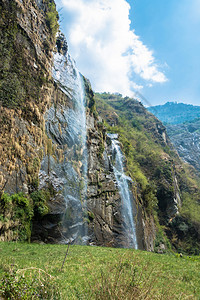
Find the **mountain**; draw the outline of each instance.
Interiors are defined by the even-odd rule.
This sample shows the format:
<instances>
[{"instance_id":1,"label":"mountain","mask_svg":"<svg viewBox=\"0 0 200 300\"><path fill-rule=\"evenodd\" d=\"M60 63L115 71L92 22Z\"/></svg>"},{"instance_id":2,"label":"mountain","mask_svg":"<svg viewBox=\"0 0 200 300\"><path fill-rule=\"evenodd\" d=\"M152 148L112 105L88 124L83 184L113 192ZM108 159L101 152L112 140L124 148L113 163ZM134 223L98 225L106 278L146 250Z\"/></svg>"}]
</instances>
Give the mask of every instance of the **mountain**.
<instances>
[{"instance_id":1,"label":"mountain","mask_svg":"<svg viewBox=\"0 0 200 300\"><path fill-rule=\"evenodd\" d=\"M175 148L182 159L186 162L190 164L199 172L200 170L200 123L200 118L199 120L200 112L200 106L196 106L179 103L168 102L164 105L161 105L153 107L149 107L148 110L156 116L160 120L165 123L167 130L169 136Z\"/></svg>"},{"instance_id":2,"label":"mountain","mask_svg":"<svg viewBox=\"0 0 200 300\"><path fill-rule=\"evenodd\" d=\"M95 95L97 110L104 121L108 131L119 134L120 141L127 160L127 174L132 177L140 193L138 199L145 214L146 225L145 229L148 230L148 226L152 215L161 225L165 225L165 232L171 240L173 236L177 236L172 243L178 249L182 249L189 246L190 242L193 240L199 241L199 219L196 214L195 210L199 211L199 183L199 179L193 169L183 163L174 149L167 134L166 129L161 122L146 110L141 103L128 97L122 98L121 95L115 95L104 93ZM161 243L166 245L166 236L159 225L157 228L156 239L160 241L157 246ZM151 230L144 235L150 237L152 233L152 224L150 225ZM181 233L180 229L185 231ZM158 243L154 241L154 245Z\"/></svg>"},{"instance_id":3,"label":"mountain","mask_svg":"<svg viewBox=\"0 0 200 300\"><path fill-rule=\"evenodd\" d=\"M195 106L187 104L174 102L167 102L166 104L149 107L146 109L152 113L160 120L164 123L171 124L179 124L183 123L187 121L191 121L197 118L200 118L200 106Z\"/></svg>"},{"instance_id":4,"label":"mountain","mask_svg":"<svg viewBox=\"0 0 200 300\"><path fill-rule=\"evenodd\" d=\"M183 160L191 165L199 172L200 172L200 119L197 119L192 121L181 124L174 125L168 124L166 125L169 136L174 146Z\"/></svg>"},{"instance_id":5,"label":"mountain","mask_svg":"<svg viewBox=\"0 0 200 300\"><path fill-rule=\"evenodd\" d=\"M1 0L0 5L1 18L0 23L1 46L0 75L0 100L1 104L0 129L0 241L16 241L20 240L41 241L48 243L67 243L143 249L163 253L171 247L176 250L195 254L199 254L199 199L200 191L197 177L192 169L184 164L174 150L163 124L143 107L138 101L119 95L105 94L94 94L88 80L78 71L75 63L69 52L66 39L58 29L58 14L53 0Z\"/></svg>"}]
</instances>

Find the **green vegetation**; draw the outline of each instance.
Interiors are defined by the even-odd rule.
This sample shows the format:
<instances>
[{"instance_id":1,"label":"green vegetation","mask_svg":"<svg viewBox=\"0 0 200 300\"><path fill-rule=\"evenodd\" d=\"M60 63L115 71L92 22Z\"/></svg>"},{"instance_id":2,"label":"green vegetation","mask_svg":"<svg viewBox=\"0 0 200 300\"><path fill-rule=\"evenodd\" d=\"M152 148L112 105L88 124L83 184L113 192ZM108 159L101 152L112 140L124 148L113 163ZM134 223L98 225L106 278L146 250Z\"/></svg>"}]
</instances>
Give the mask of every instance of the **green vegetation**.
<instances>
[{"instance_id":1,"label":"green vegetation","mask_svg":"<svg viewBox=\"0 0 200 300\"><path fill-rule=\"evenodd\" d=\"M31 223L33 215L33 205L31 201L21 193L12 195L4 194L2 195L0 201L0 221L1 225L0 232L1 234L5 233L5 234L8 239L11 238L14 240L30 240L31 234Z\"/></svg>"},{"instance_id":2,"label":"green vegetation","mask_svg":"<svg viewBox=\"0 0 200 300\"><path fill-rule=\"evenodd\" d=\"M194 133L200 134L200 119L197 119L190 121L182 123L183 124L176 124L170 125L172 124L167 124L167 129L168 133L170 136L171 137L181 134Z\"/></svg>"},{"instance_id":3,"label":"green vegetation","mask_svg":"<svg viewBox=\"0 0 200 300\"><path fill-rule=\"evenodd\" d=\"M142 190L143 196L143 204L146 208L146 211L150 213L156 208L159 200L159 192L165 190L173 194L172 166L170 162L163 159L162 156L164 152L162 145L158 144L158 137L154 135L153 129L151 132L152 124L154 120L149 115L149 119L144 115L145 110L143 108L143 113L140 115L135 113L129 109L129 104L139 106L139 105L135 100L131 104L131 99L127 98L123 99L120 95L111 95L105 93L101 95L96 93L96 101L97 109L102 117L104 118L107 123L107 130L113 133L118 133L120 142L122 143L123 150L126 156L129 175L136 180ZM169 191L168 181L166 187L164 180L167 177L171 187L171 191ZM114 112L118 117L116 122Z\"/></svg>"},{"instance_id":4,"label":"green vegetation","mask_svg":"<svg viewBox=\"0 0 200 300\"><path fill-rule=\"evenodd\" d=\"M119 134L119 140L122 145L122 149L126 157L127 163L127 174L136 182L140 195L138 198L148 220L150 215L153 215L157 228L157 235L155 243L155 247L159 246L158 240L168 248L170 247L167 237L169 238L173 246L177 251L186 252L192 254L199 254L200 244L198 233L198 229L200 225L200 206L199 202L200 196L199 180L193 170L183 163L171 147L165 132L165 127L137 101L128 97L122 98L120 94L114 95L106 93L100 94L96 93L95 98L98 112L105 122L106 127L109 132ZM179 207L181 218L176 217L172 224L166 212L178 192L182 201L181 208ZM187 224L187 230L185 229L183 235L180 229L180 223ZM179 187L175 184L177 179Z\"/></svg>"},{"instance_id":5,"label":"green vegetation","mask_svg":"<svg viewBox=\"0 0 200 300\"><path fill-rule=\"evenodd\" d=\"M15 1L9 1L9 3L0 2L0 13L1 17L0 24L0 37L1 41L0 46L0 98L3 106L10 108L21 108L29 119L29 113L30 113L25 104L30 100L38 104L42 85L47 82L45 65L39 60L36 54L35 48L31 39L23 29L18 25L17 16L21 14L21 9ZM50 29L49 41L54 35L59 26L55 24L55 19L57 15L54 2L48 4L47 23ZM32 65L35 59L35 67ZM48 42L49 47L53 47ZM27 51L29 48L29 54Z\"/></svg>"},{"instance_id":6,"label":"green vegetation","mask_svg":"<svg viewBox=\"0 0 200 300\"><path fill-rule=\"evenodd\" d=\"M11 270L5 273L0 284L0 295L3 295L7 299L60 299L60 293L56 285L55 280L53 280L51 275L47 274L45 271L38 269L31 269L17 270L14 266Z\"/></svg>"},{"instance_id":7,"label":"green vegetation","mask_svg":"<svg viewBox=\"0 0 200 300\"><path fill-rule=\"evenodd\" d=\"M200 287L200 279L199 275L200 261L200 257L189 257L171 254L172 255L161 255L129 249L120 249L80 246L70 246L68 254L62 271L60 271L67 250L67 246L61 245L47 245L12 243L0 243L0 279L3 279L0 284L0 290L2 295L14 293L16 299L20 292L25 293L24 289L25 285L27 289L26 293L30 296L35 292L40 294L33 299L125 299L199 299ZM25 296L18 299L28 299ZM45 290L48 296L45 298ZM56 289L52 296L54 287ZM12 289L14 285L17 289Z\"/></svg>"},{"instance_id":8,"label":"green vegetation","mask_svg":"<svg viewBox=\"0 0 200 300\"><path fill-rule=\"evenodd\" d=\"M21 193L10 195L3 193L0 199L0 234L5 240L26 241L30 241L32 229L32 223L33 219L39 219L45 215L49 212L47 205L47 201L50 199L51 195L49 190L43 190L34 192L29 196Z\"/></svg>"},{"instance_id":9,"label":"green vegetation","mask_svg":"<svg viewBox=\"0 0 200 300\"><path fill-rule=\"evenodd\" d=\"M33 192L30 196L34 204L34 213L35 217L41 217L45 215L49 212L47 205L48 199L49 201L51 197L50 192L49 190L41 190Z\"/></svg>"},{"instance_id":10,"label":"green vegetation","mask_svg":"<svg viewBox=\"0 0 200 300\"><path fill-rule=\"evenodd\" d=\"M0 67L1 71L0 80L0 98L3 104L8 107L13 107L24 101L25 94L24 87L19 78L17 74L19 69L21 69L22 62L22 58L19 54L21 53L21 48L15 43L17 36L18 30L16 20L16 14L18 10L16 3L11 3L8 7L4 7L2 3L0 6L0 11L1 17L0 26L1 30L0 37L3 42L0 45ZM9 10L9 18L7 14Z\"/></svg>"},{"instance_id":11,"label":"green vegetation","mask_svg":"<svg viewBox=\"0 0 200 300\"><path fill-rule=\"evenodd\" d=\"M47 25L49 28L54 38L55 38L55 36L58 30L59 26L58 22L59 18L58 11L57 13L56 7L54 1L51 0L51 1L48 0L48 10L46 14L46 21Z\"/></svg>"}]
</instances>

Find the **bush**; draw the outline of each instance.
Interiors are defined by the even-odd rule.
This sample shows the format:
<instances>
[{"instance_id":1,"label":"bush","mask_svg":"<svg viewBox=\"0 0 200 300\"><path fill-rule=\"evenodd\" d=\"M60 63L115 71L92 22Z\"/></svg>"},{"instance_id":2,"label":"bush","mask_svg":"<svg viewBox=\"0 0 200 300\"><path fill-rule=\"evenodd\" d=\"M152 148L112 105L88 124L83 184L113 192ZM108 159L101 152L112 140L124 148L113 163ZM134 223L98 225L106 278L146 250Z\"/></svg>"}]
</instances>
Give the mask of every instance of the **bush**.
<instances>
[{"instance_id":1,"label":"bush","mask_svg":"<svg viewBox=\"0 0 200 300\"><path fill-rule=\"evenodd\" d=\"M15 268L9 272L5 273L0 283L0 295L6 299L22 299L20 300L29 299L61 299L59 290L57 286L54 281L54 278L41 269L31 268L26 269L22 270L18 270Z\"/></svg>"},{"instance_id":2,"label":"bush","mask_svg":"<svg viewBox=\"0 0 200 300\"><path fill-rule=\"evenodd\" d=\"M58 22L59 16L57 10L56 12L56 7L54 3L55 2L52 2L48 4L48 11L46 15L46 20L47 26L48 26L50 30L53 35L54 36L55 36L58 30L59 26Z\"/></svg>"},{"instance_id":3,"label":"bush","mask_svg":"<svg viewBox=\"0 0 200 300\"><path fill-rule=\"evenodd\" d=\"M147 185L144 191L143 192L143 199L144 205L146 209L146 210L148 213L152 213L157 207L158 201L155 195L155 187L151 186L152 185Z\"/></svg>"},{"instance_id":4,"label":"bush","mask_svg":"<svg viewBox=\"0 0 200 300\"><path fill-rule=\"evenodd\" d=\"M46 204L48 199L50 198L50 194L49 191L44 191L40 190L42 191L36 191L34 192L30 195L32 200L33 200L34 209L34 213L36 217L39 216L43 216L47 214L49 210Z\"/></svg>"},{"instance_id":5,"label":"bush","mask_svg":"<svg viewBox=\"0 0 200 300\"><path fill-rule=\"evenodd\" d=\"M11 195L4 193L1 197L0 207L1 215L1 219L3 219L5 224L6 222L9 228L15 232L15 239L20 240L30 240L31 234L31 224L33 216L33 208L32 203L29 198L28 198L22 193L15 194Z\"/></svg>"}]
</instances>

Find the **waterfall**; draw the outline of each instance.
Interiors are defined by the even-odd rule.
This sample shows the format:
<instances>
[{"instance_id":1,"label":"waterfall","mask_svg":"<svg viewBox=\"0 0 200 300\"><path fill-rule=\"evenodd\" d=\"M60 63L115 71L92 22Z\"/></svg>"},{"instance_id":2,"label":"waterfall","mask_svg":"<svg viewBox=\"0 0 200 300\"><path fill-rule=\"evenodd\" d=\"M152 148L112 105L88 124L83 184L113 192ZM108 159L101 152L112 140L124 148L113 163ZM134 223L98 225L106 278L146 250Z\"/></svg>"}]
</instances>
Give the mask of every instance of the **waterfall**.
<instances>
[{"instance_id":1,"label":"waterfall","mask_svg":"<svg viewBox=\"0 0 200 300\"><path fill-rule=\"evenodd\" d=\"M125 232L127 235L129 241L130 247L132 247L136 249L138 249L137 239L136 234L136 228L133 215L134 206L132 193L130 190L129 186L129 182L133 182L131 178L125 175L124 170L123 164L124 160L124 157L121 151L119 142L118 141L118 134L108 134L108 136L111 140L112 144L112 160L113 168L120 194L122 202L122 210L123 220L125 224Z\"/></svg>"},{"instance_id":2,"label":"waterfall","mask_svg":"<svg viewBox=\"0 0 200 300\"><path fill-rule=\"evenodd\" d=\"M63 103L62 99L58 99L57 103L48 110L45 116L45 124L48 137L50 137L53 143L58 149L56 153L60 151L63 155L63 159L55 161L51 156L51 173L54 177L54 181L59 179L60 185L60 191L61 197L64 197L66 208L63 213L62 228L62 235L64 238L63 242L71 242L83 244L87 243L87 223L84 219L87 209L86 201L87 185L87 158L86 133L85 91L82 77L77 69L73 60L68 53L65 56L57 52L54 56L54 65L53 74L54 80L58 83L59 87L65 94L69 101Z\"/></svg>"},{"instance_id":3,"label":"waterfall","mask_svg":"<svg viewBox=\"0 0 200 300\"><path fill-rule=\"evenodd\" d=\"M73 102L73 107L68 109L65 113L65 117L67 124L67 132L69 136L68 147L75 147L82 152L81 157L81 162L83 166L82 175L86 178L87 168L87 156L86 139L87 135L86 122L85 99L85 94L83 81L81 75L77 69L74 61L68 53L66 57L61 54L57 53L54 56L54 66L53 75L54 79L58 82L61 89ZM86 187L85 193L87 189Z\"/></svg>"}]
</instances>

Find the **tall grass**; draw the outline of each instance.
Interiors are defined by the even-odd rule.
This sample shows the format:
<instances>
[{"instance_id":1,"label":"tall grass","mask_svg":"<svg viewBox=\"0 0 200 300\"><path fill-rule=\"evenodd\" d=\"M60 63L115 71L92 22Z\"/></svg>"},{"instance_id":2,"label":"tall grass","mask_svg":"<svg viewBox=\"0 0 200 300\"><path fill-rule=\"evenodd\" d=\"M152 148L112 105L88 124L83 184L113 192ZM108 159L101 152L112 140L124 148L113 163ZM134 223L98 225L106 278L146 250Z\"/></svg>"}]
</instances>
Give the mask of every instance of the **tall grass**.
<instances>
[{"instance_id":1,"label":"tall grass","mask_svg":"<svg viewBox=\"0 0 200 300\"><path fill-rule=\"evenodd\" d=\"M166 300L177 299L193 299L198 300L200 293L200 278L199 274L200 266L200 258L174 255L160 255L132 249L118 249L97 247L79 246L70 246L70 248L61 272L61 267L66 254L67 246L63 245L46 245L15 243L0 243L0 277L5 283L6 274L12 275L15 267L18 284L18 288L23 288L20 283L22 276L29 285L31 294L31 285L35 291L41 290L42 296L33 298L30 297L26 299L80 299L84 300L97 299L107 300L152 299ZM19 297L11 298L9 299L24 299ZM45 295L45 291L49 293L47 298Z\"/></svg>"}]
</instances>

